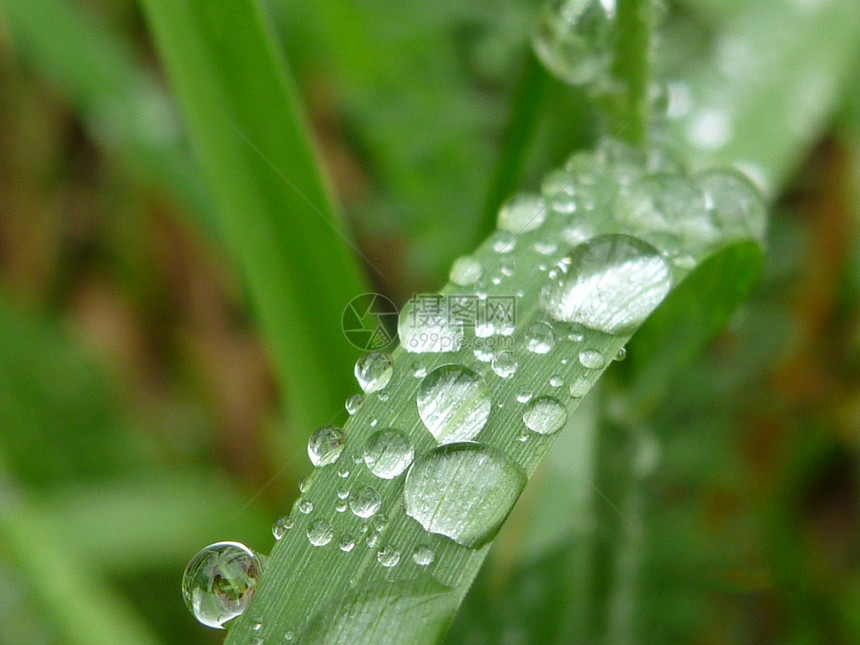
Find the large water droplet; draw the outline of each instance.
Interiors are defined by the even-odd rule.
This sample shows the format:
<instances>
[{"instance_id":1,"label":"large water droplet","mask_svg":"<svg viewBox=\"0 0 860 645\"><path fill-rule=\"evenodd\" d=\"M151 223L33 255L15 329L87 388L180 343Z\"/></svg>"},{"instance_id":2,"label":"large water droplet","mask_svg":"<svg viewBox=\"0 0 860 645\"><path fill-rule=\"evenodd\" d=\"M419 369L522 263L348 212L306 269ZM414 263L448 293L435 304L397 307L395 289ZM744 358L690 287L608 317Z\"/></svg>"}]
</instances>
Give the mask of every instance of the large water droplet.
<instances>
[{"instance_id":1,"label":"large water droplet","mask_svg":"<svg viewBox=\"0 0 860 645\"><path fill-rule=\"evenodd\" d=\"M601 369L606 363L604 356L600 351L592 349L587 349L579 352L579 361L582 366L588 369Z\"/></svg>"},{"instance_id":2,"label":"large water droplet","mask_svg":"<svg viewBox=\"0 0 860 645\"><path fill-rule=\"evenodd\" d=\"M614 8L614 2L595 0L554 0L544 9L533 39L534 50L546 67L559 79L570 84L579 85L592 82L607 71L610 60L611 15L615 12L608 12L607 7Z\"/></svg>"},{"instance_id":3,"label":"large water droplet","mask_svg":"<svg viewBox=\"0 0 860 645\"><path fill-rule=\"evenodd\" d=\"M418 294L409 300L400 313L398 320L398 333L402 347L411 353L435 353L457 351L463 343L463 324L452 317L448 307L449 300L439 294Z\"/></svg>"},{"instance_id":4,"label":"large water droplet","mask_svg":"<svg viewBox=\"0 0 860 645\"><path fill-rule=\"evenodd\" d=\"M327 545L333 539L333 530L331 525L325 520L316 520L308 526L306 534L309 542L314 546L319 547Z\"/></svg>"},{"instance_id":5,"label":"large water droplet","mask_svg":"<svg viewBox=\"0 0 860 645\"><path fill-rule=\"evenodd\" d=\"M519 466L500 451L486 444L463 442L440 446L430 451L417 460L409 470L404 487L404 501L407 514L416 520L429 532L443 535L464 546L478 547L492 540L512 508L526 483L526 476Z\"/></svg>"},{"instance_id":6,"label":"large water droplet","mask_svg":"<svg viewBox=\"0 0 860 645\"><path fill-rule=\"evenodd\" d=\"M365 393L375 392L383 389L388 383L393 373L394 365L391 355L387 353L374 351L363 355L357 360L354 370L355 376L360 386Z\"/></svg>"},{"instance_id":7,"label":"large water droplet","mask_svg":"<svg viewBox=\"0 0 860 645\"><path fill-rule=\"evenodd\" d=\"M640 240L626 235L607 235L594 238L580 245L559 265L561 276L544 291L544 305L547 312L556 320L580 323L589 328L612 334L628 331L643 321L668 293L672 284L670 268L655 248Z\"/></svg>"},{"instance_id":8,"label":"large water droplet","mask_svg":"<svg viewBox=\"0 0 860 645\"><path fill-rule=\"evenodd\" d=\"M182 592L186 605L198 621L209 627L223 628L224 623L242 614L247 607L261 578L264 566L261 556L242 544L234 542L220 542L206 547L196 554L187 565L182 579Z\"/></svg>"},{"instance_id":9,"label":"large water droplet","mask_svg":"<svg viewBox=\"0 0 860 645\"><path fill-rule=\"evenodd\" d=\"M439 443L448 443L470 439L476 436L486 424L492 405L488 389L482 376L463 366L450 364L438 367L425 377L418 389L417 400L418 413L425 425Z\"/></svg>"},{"instance_id":10,"label":"large water droplet","mask_svg":"<svg viewBox=\"0 0 860 645\"><path fill-rule=\"evenodd\" d=\"M536 229L542 225L545 219L547 207L545 201L540 196L529 194L518 194L506 201L500 209L498 217L498 228L514 234L518 234Z\"/></svg>"},{"instance_id":11,"label":"large water droplet","mask_svg":"<svg viewBox=\"0 0 860 645\"><path fill-rule=\"evenodd\" d=\"M412 445L403 433L393 428L386 428L375 432L369 439L365 447L364 456L364 461L373 474L383 479L391 479L401 474L409 465L412 461L414 454Z\"/></svg>"},{"instance_id":12,"label":"large water droplet","mask_svg":"<svg viewBox=\"0 0 860 645\"><path fill-rule=\"evenodd\" d=\"M349 506L353 514L361 518L368 518L372 516L377 512L381 505L381 496L375 489L369 486L363 486L352 493L349 498Z\"/></svg>"},{"instance_id":13,"label":"large water droplet","mask_svg":"<svg viewBox=\"0 0 860 645\"><path fill-rule=\"evenodd\" d=\"M766 232L767 212L765 203L760 193L748 178L742 173L733 169L711 169L699 173L693 177L694 184L701 190L705 197L705 202L718 226L728 236L742 236L751 235L758 240L763 240Z\"/></svg>"},{"instance_id":14,"label":"large water droplet","mask_svg":"<svg viewBox=\"0 0 860 645\"><path fill-rule=\"evenodd\" d=\"M564 406L554 398L548 397L540 397L530 401L523 414L523 421L529 429L539 434L548 435L556 433L563 427L567 420L567 412Z\"/></svg>"},{"instance_id":15,"label":"large water droplet","mask_svg":"<svg viewBox=\"0 0 860 645\"><path fill-rule=\"evenodd\" d=\"M463 256L454 261L449 274L450 280L456 284L463 286L467 286L476 282L481 275L483 268L480 262L472 256Z\"/></svg>"},{"instance_id":16,"label":"large water droplet","mask_svg":"<svg viewBox=\"0 0 860 645\"><path fill-rule=\"evenodd\" d=\"M343 449L344 441L344 436L343 432L339 427L328 425L316 430L309 439L308 444L308 454L310 459L314 466L324 466L333 463L337 461Z\"/></svg>"}]
</instances>

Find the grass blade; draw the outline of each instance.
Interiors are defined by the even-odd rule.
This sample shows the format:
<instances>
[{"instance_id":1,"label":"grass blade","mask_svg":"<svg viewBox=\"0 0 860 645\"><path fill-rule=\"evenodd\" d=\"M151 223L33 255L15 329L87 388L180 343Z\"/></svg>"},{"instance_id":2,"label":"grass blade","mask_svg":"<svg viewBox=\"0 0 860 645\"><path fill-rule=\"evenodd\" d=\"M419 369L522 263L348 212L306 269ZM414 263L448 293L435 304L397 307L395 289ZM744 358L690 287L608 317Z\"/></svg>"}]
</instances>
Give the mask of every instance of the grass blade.
<instances>
[{"instance_id":1,"label":"grass blade","mask_svg":"<svg viewBox=\"0 0 860 645\"><path fill-rule=\"evenodd\" d=\"M292 421L304 427L322 423L338 408L352 387L348 377L355 354L340 331L341 314L348 301L365 290L352 245L322 177L296 93L256 1L148 0L142 1L153 35L178 97L195 154L217 210L219 228L235 256L248 284L252 301L278 373L288 392Z\"/></svg>"}]
</instances>

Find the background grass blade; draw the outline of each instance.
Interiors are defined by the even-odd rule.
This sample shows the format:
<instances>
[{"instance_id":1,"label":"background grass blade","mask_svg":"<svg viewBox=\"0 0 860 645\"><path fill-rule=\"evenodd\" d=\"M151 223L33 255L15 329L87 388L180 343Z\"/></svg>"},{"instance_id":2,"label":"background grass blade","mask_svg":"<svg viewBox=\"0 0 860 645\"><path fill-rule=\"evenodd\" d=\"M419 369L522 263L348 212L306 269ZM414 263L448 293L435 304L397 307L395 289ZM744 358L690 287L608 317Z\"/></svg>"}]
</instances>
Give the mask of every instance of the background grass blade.
<instances>
[{"instance_id":1,"label":"background grass blade","mask_svg":"<svg viewBox=\"0 0 860 645\"><path fill-rule=\"evenodd\" d=\"M356 255L320 172L296 93L256 1L144 0L143 5L154 37L182 107L192 147L217 209L219 226L247 281L252 301L278 373L286 387L291 419L303 428L324 423L340 406L352 387L348 379L355 353L340 331L341 312L352 298L365 291Z\"/></svg>"}]
</instances>

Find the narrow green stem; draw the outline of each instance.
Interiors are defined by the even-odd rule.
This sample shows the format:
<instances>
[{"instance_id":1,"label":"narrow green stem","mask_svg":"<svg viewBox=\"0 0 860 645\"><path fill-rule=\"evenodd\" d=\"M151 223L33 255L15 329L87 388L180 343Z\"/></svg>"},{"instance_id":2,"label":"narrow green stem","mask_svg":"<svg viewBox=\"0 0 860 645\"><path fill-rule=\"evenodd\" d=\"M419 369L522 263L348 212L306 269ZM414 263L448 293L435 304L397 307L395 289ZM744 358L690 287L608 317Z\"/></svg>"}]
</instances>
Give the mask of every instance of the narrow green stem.
<instances>
[{"instance_id":1,"label":"narrow green stem","mask_svg":"<svg viewBox=\"0 0 860 645\"><path fill-rule=\"evenodd\" d=\"M651 0L616 0L616 26L613 42L612 76L618 90L613 90L610 111L611 124L615 134L636 146L643 146L646 140L649 111L648 93L651 62L651 31L653 27Z\"/></svg>"}]
</instances>

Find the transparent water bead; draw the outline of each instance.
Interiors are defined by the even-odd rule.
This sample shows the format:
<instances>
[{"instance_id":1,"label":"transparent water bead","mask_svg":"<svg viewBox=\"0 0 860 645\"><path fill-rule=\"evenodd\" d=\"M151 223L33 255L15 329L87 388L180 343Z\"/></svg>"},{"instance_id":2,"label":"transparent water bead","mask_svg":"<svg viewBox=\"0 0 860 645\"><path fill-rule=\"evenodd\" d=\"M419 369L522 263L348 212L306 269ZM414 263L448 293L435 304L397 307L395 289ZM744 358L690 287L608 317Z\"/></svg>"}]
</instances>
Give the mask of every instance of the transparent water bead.
<instances>
[{"instance_id":1,"label":"transparent water bead","mask_svg":"<svg viewBox=\"0 0 860 645\"><path fill-rule=\"evenodd\" d=\"M518 234L536 229L544 223L546 217L547 205L544 199L537 195L523 193L513 196L504 203L499 211L497 225L500 230Z\"/></svg>"},{"instance_id":2,"label":"transparent water bead","mask_svg":"<svg viewBox=\"0 0 860 645\"><path fill-rule=\"evenodd\" d=\"M484 379L477 373L461 365L447 364L436 368L425 377L418 389L416 400L419 415L424 424L440 444L467 440L475 437L487 422L492 406L490 394Z\"/></svg>"},{"instance_id":3,"label":"transparent water bead","mask_svg":"<svg viewBox=\"0 0 860 645\"><path fill-rule=\"evenodd\" d=\"M459 349L463 342L463 326L461 322L452 317L448 307L449 301L440 294L417 294L410 299L402 309L398 318L398 333L401 345L407 351L413 353L437 353L455 351Z\"/></svg>"},{"instance_id":4,"label":"transparent water bead","mask_svg":"<svg viewBox=\"0 0 860 645\"><path fill-rule=\"evenodd\" d=\"M275 540L281 540L286 534L293 526L293 522L292 518L288 516L278 518L273 524L272 529L273 536Z\"/></svg>"},{"instance_id":5,"label":"transparent water bead","mask_svg":"<svg viewBox=\"0 0 860 645\"><path fill-rule=\"evenodd\" d=\"M376 392L382 390L389 382L393 374L394 364L391 355L387 353L374 351L363 355L357 360L354 370L355 376L361 389L366 393Z\"/></svg>"},{"instance_id":6,"label":"transparent water bead","mask_svg":"<svg viewBox=\"0 0 860 645\"><path fill-rule=\"evenodd\" d=\"M415 563L420 566L426 566L431 565L435 558L435 554L428 546L422 545L415 550L412 556Z\"/></svg>"},{"instance_id":7,"label":"transparent water bead","mask_svg":"<svg viewBox=\"0 0 860 645\"><path fill-rule=\"evenodd\" d=\"M364 462L374 475L384 479L392 479L402 473L413 460L414 452L412 444L402 432L393 428L386 428L377 431L369 438L364 451Z\"/></svg>"},{"instance_id":8,"label":"transparent water bead","mask_svg":"<svg viewBox=\"0 0 860 645\"><path fill-rule=\"evenodd\" d=\"M577 206L574 187L574 178L565 170L560 169L552 171L545 176L541 184L541 191L544 198L553 212L564 214L569 214L577 210Z\"/></svg>"},{"instance_id":9,"label":"transparent water bead","mask_svg":"<svg viewBox=\"0 0 860 645\"><path fill-rule=\"evenodd\" d=\"M619 195L615 203L614 213L617 220L623 225L637 231L650 240L649 234L655 233L682 239L686 245L698 248L706 246L716 239L718 231L707 209L703 193L688 178L667 174L654 174L646 177L635 183L625 192ZM660 235L653 240L661 240Z\"/></svg>"},{"instance_id":10,"label":"transparent water bead","mask_svg":"<svg viewBox=\"0 0 860 645\"><path fill-rule=\"evenodd\" d=\"M337 426L326 425L316 430L309 439L308 444L308 454L311 461L314 466L323 466L334 463L337 461L343 449L345 437L342 430Z\"/></svg>"},{"instance_id":11,"label":"transparent water bead","mask_svg":"<svg viewBox=\"0 0 860 645\"><path fill-rule=\"evenodd\" d=\"M326 546L333 538L333 530L331 525L325 520L316 520L308 526L306 533L309 542L316 547Z\"/></svg>"},{"instance_id":12,"label":"transparent water bead","mask_svg":"<svg viewBox=\"0 0 860 645\"><path fill-rule=\"evenodd\" d=\"M611 25L614 14L614 0L552 0L543 11L533 39L533 46L537 55L550 72L562 81L574 85L580 85L592 82L607 71L610 61L610 49Z\"/></svg>"},{"instance_id":13,"label":"transparent water bead","mask_svg":"<svg viewBox=\"0 0 860 645\"><path fill-rule=\"evenodd\" d=\"M360 394L354 394L347 399L344 406L349 415L353 415L359 410L364 401L364 396Z\"/></svg>"},{"instance_id":14,"label":"transparent water bead","mask_svg":"<svg viewBox=\"0 0 860 645\"><path fill-rule=\"evenodd\" d=\"M502 452L486 444L471 442L462 442L439 446L419 458L409 470L404 487L404 503L407 514L417 521L429 532L445 536L466 547L477 548L493 539L522 491L527 478L520 467Z\"/></svg>"},{"instance_id":15,"label":"transparent water bead","mask_svg":"<svg viewBox=\"0 0 860 645\"><path fill-rule=\"evenodd\" d=\"M586 349L579 353L579 363L588 369L600 369L605 366L606 361L602 353L596 350L591 349Z\"/></svg>"},{"instance_id":16,"label":"transparent water bead","mask_svg":"<svg viewBox=\"0 0 860 645\"><path fill-rule=\"evenodd\" d=\"M569 389L571 397L575 398L579 398L584 396L588 391L590 387L589 383L586 379L582 378L578 378L572 382Z\"/></svg>"},{"instance_id":17,"label":"transparent water bead","mask_svg":"<svg viewBox=\"0 0 860 645\"><path fill-rule=\"evenodd\" d=\"M551 326L546 323L541 322L537 322L532 324L527 328L525 338L527 349L531 352L539 354L545 354L551 351L555 345L556 339L555 334Z\"/></svg>"},{"instance_id":18,"label":"transparent water bead","mask_svg":"<svg viewBox=\"0 0 860 645\"><path fill-rule=\"evenodd\" d=\"M502 378L510 378L516 371L518 366L518 362L513 352L507 350L503 350L496 353L492 360L492 368L495 374Z\"/></svg>"},{"instance_id":19,"label":"transparent water bead","mask_svg":"<svg viewBox=\"0 0 860 645\"><path fill-rule=\"evenodd\" d=\"M530 430L539 434L550 435L559 431L567 421L567 411L561 403L552 397L539 397L530 402L523 413L523 421Z\"/></svg>"},{"instance_id":20,"label":"transparent water bead","mask_svg":"<svg viewBox=\"0 0 860 645\"><path fill-rule=\"evenodd\" d=\"M449 276L451 281L458 285L467 286L475 283L481 275L483 268L480 262L472 256L463 256L455 260L451 268Z\"/></svg>"},{"instance_id":21,"label":"transparent water bead","mask_svg":"<svg viewBox=\"0 0 860 645\"><path fill-rule=\"evenodd\" d=\"M763 240L766 232L767 210L765 202L758 190L744 174L734 169L708 169L693 176L693 184L703 193L706 206L710 211L718 227L727 235L740 237L749 235L758 240Z\"/></svg>"},{"instance_id":22,"label":"transparent water bead","mask_svg":"<svg viewBox=\"0 0 860 645\"><path fill-rule=\"evenodd\" d=\"M400 552L390 547L386 546L379 550L377 554L377 560L383 567L394 567L400 562Z\"/></svg>"},{"instance_id":23,"label":"transparent water bead","mask_svg":"<svg viewBox=\"0 0 860 645\"><path fill-rule=\"evenodd\" d=\"M378 491L372 487L368 486L363 486L352 493L349 498L349 507L353 514L361 518L368 518L372 516L377 512L381 505L382 500Z\"/></svg>"},{"instance_id":24,"label":"transparent water bead","mask_svg":"<svg viewBox=\"0 0 860 645\"><path fill-rule=\"evenodd\" d=\"M579 323L590 329L612 334L628 331L641 323L669 292L672 282L670 267L658 251L648 244L631 236L617 234L596 237L576 247L560 265L560 277L549 285L542 294L544 308L550 316L560 321Z\"/></svg>"},{"instance_id":25,"label":"transparent water bead","mask_svg":"<svg viewBox=\"0 0 860 645\"><path fill-rule=\"evenodd\" d=\"M242 614L249 604L263 573L264 559L244 545L236 542L220 542L205 547L192 558L185 569L182 582L182 594L187 607L199 622L212 628L222 628L226 622Z\"/></svg>"}]
</instances>

